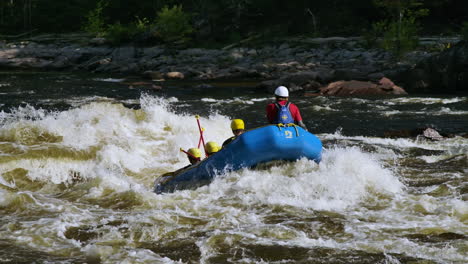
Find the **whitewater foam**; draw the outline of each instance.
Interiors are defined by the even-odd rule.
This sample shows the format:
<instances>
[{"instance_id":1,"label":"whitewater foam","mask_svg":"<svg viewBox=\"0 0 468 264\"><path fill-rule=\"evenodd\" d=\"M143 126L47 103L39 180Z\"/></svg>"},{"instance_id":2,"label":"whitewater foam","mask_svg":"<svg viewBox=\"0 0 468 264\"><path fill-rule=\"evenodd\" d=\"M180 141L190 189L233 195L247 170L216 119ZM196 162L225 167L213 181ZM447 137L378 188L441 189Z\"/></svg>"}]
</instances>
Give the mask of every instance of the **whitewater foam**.
<instances>
[{"instance_id":1,"label":"whitewater foam","mask_svg":"<svg viewBox=\"0 0 468 264\"><path fill-rule=\"evenodd\" d=\"M285 205L301 208L309 208L317 210L340 210L356 206L362 201L370 196L374 198L377 194L394 196L402 191L404 186L390 170L382 167L379 162L370 155L363 152L356 148L336 148L324 151L320 165L306 159L302 159L296 162L274 165L266 170L258 169L244 169L236 172L232 172L223 177L219 177L207 188L214 197L226 197L233 196L241 200L243 204L254 204Z\"/></svg>"}]
</instances>

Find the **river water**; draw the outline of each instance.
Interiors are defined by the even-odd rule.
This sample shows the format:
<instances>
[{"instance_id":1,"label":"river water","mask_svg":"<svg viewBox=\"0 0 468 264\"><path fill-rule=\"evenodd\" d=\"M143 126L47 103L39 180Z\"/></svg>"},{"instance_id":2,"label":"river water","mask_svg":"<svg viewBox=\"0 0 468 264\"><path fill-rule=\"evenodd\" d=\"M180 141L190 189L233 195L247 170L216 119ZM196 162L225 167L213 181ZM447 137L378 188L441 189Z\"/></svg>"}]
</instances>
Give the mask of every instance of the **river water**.
<instances>
[{"instance_id":1,"label":"river water","mask_svg":"<svg viewBox=\"0 0 468 264\"><path fill-rule=\"evenodd\" d=\"M468 263L468 139L464 137L468 129L468 96L413 95L394 97L345 98L323 97L306 98L292 96L291 100L298 105L308 129L322 140L324 147L321 165L307 160L275 164L254 170L246 169L219 176L214 182L201 188L160 195L152 192L154 178L188 164L187 158L178 149L197 146L199 134L195 116L200 114L206 140L222 142L231 135L229 125L232 118L243 118L248 129L265 124L265 105L274 98L263 91L252 89L252 83L214 83L212 87L198 87L196 83L162 83L163 89L157 90L112 76L42 73L0 72L0 263L425 263ZM434 142L421 137L384 138L385 131L420 128L431 127L452 137Z\"/></svg>"}]
</instances>

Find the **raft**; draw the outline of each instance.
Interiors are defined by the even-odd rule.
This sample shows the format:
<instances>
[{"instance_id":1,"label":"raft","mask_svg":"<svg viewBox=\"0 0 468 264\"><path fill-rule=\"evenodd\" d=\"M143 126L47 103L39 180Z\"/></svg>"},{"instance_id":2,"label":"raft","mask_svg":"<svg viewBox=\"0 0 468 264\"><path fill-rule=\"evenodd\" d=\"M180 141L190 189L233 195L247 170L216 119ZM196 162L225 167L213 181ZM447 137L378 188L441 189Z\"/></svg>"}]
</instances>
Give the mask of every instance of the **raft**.
<instances>
[{"instance_id":1,"label":"raft","mask_svg":"<svg viewBox=\"0 0 468 264\"><path fill-rule=\"evenodd\" d=\"M208 184L218 175L244 168L252 168L259 164L272 161L295 161L304 157L319 163L321 159L322 145L320 139L311 133L298 126L292 124L288 125L269 125L250 130L243 133L222 149L216 153L196 164L176 173L175 175L163 176L156 179L154 187L154 191L158 194L168 192L172 192L177 190L192 189Z\"/></svg>"}]
</instances>

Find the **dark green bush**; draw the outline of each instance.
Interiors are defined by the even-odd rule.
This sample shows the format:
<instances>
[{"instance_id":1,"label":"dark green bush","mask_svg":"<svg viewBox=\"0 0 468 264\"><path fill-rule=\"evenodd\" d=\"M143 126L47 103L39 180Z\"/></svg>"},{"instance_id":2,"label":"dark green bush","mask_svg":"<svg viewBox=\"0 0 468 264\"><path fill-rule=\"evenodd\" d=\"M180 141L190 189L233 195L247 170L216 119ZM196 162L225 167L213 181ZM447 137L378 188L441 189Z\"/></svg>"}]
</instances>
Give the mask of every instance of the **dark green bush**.
<instances>
[{"instance_id":1,"label":"dark green bush","mask_svg":"<svg viewBox=\"0 0 468 264\"><path fill-rule=\"evenodd\" d=\"M401 56L408 52L416 49L419 44L419 39L418 34L420 29L419 24L414 17L409 17L398 21L383 20L372 24L371 30L364 35L365 42L367 47L379 47L391 52L398 56Z\"/></svg>"},{"instance_id":2,"label":"dark green bush","mask_svg":"<svg viewBox=\"0 0 468 264\"><path fill-rule=\"evenodd\" d=\"M182 5L176 5L169 9L166 5L162 10L157 13L156 25L158 34L161 39L165 42L170 42L181 41L183 42L188 40L187 36L193 32L193 29L190 23L190 19L188 15L182 9Z\"/></svg>"},{"instance_id":3,"label":"dark green bush","mask_svg":"<svg viewBox=\"0 0 468 264\"><path fill-rule=\"evenodd\" d=\"M135 25L123 25L119 23L114 23L116 24L109 25L106 31L104 36L107 38L110 43L114 45L118 45L123 43L127 43L132 41L137 31Z\"/></svg>"},{"instance_id":4,"label":"dark green bush","mask_svg":"<svg viewBox=\"0 0 468 264\"><path fill-rule=\"evenodd\" d=\"M105 23L103 15L103 9L107 6L107 2L103 0L102 0L97 3L95 9L91 10L86 16L86 22L83 27L83 30L89 33L95 34L96 36L100 36L104 35L105 31Z\"/></svg>"},{"instance_id":5,"label":"dark green bush","mask_svg":"<svg viewBox=\"0 0 468 264\"><path fill-rule=\"evenodd\" d=\"M387 24L383 33L383 39L381 43L382 47L386 50L388 50L399 56L404 54L417 48L419 41L418 35L419 27L417 23L414 18L408 18L402 20L400 24L395 22Z\"/></svg>"}]
</instances>

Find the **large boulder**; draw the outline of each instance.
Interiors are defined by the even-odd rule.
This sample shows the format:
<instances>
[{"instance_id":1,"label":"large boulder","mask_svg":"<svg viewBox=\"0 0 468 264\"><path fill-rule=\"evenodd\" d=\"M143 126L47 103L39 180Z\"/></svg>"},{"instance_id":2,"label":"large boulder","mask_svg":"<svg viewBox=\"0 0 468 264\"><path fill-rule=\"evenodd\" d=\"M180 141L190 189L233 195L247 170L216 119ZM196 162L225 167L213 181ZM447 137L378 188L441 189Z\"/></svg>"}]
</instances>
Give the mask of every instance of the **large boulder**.
<instances>
[{"instance_id":1,"label":"large boulder","mask_svg":"<svg viewBox=\"0 0 468 264\"><path fill-rule=\"evenodd\" d=\"M401 87L397 86L389 79L384 77L378 83L374 83L362 81L339 81L328 84L328 86L320 88L319 91L319 95L336 96L344 96L367 95L398 95L407 94L405 90Z\"/></svg>"},{"instance_id":2,"label":"large boulder","mask_svg":"<svg viewBox=\"0 0 468 264\"><path fill-rule=\"evenodd\" d=\"M185 75L183 73L174 71L172 72L167 72L164 76L168 79L177 79L181 80L185 78Z\"/></svg>"},{"instance_id":3,"label":"large boulder","mask_svg":"<svg viewBox=\"0 0 468 264\"><path fill-rule=\"evenodd\" d=\"M466 92L468 89L468 41L462 41L452 47L434 56L428 58L417 64L416 66L402 74L402 80L409 91L416 91L423 92L428 91L451 92Z\"/></svg>"}]
</instances>

